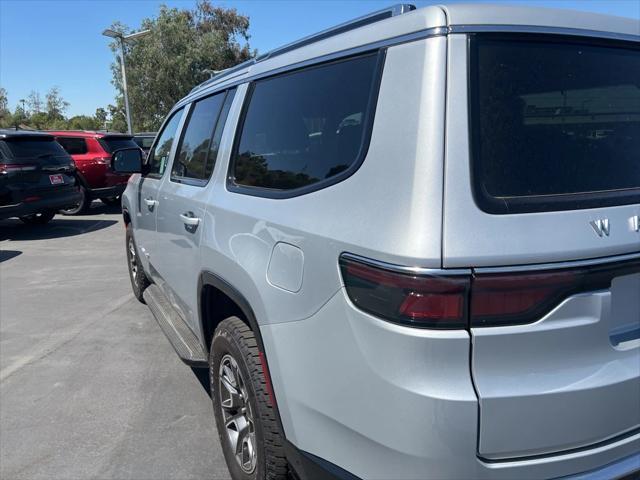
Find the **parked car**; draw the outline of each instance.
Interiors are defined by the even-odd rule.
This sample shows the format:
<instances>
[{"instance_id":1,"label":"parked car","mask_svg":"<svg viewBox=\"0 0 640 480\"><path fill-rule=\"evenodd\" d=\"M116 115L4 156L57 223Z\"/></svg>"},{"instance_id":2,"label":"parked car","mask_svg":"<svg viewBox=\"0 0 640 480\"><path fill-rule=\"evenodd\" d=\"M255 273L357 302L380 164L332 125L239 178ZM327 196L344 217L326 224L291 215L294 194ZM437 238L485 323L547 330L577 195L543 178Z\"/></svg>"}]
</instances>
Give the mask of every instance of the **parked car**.
<instances>
[{"instance_id":1,"label":"parked car","mask_svg":"<svg viewBox=\"0 0 640 480\"><path fill-rule=\"evenodd\" d=\"M53 218L58 209L73 205L80 197L74 176L75 166L73 160L55 140L53 136L39 132L20 130L2 130L0 132L0 219L16 217L28 224L45 224Z\"/></svg>"},{"instance_id":2,"label":"parked car","mask_svg":"<svg viewBox=\"0 0 640 480\"><path fill-rule=\"evenodd\" d=\"M56 131L51 133L56 139L73 158L77 167L77 174L80 186L81 200L77 205L63 210L62 214L73 215L85 213L90 207L92 200L97 199L108 205L119 205L121 195L125 188L129 176L116 174L111 169L109 164L112 152L121 148L138 147L131 135L108 132L86 131Z\"/></svg>"},{"instance_id":3,"label":"parked car","mask_svg":"<svg viewBox=\"0 0 640 480\"><path fill-rule=\"evenodd\" d=\"M291 469L293 478L412 479L620 478L640 469L640 130L640 38L637 21L610 16L534 8L453 4L419 9L399 5L273 51L217 76L192 91L169 112L145 163L137 150L118 151L112 158L117 171L134 172L122 199L128 261L134 294L146 302L179 356L190 365L209 369L215 420L232 479L284 479Z\"/></svg>"},{"instance_id":4,"label":"parked car","mask_svg":"<svg viewBox=\"0 0 640 480\"><path fill-rule=\"evenodd\" d=\"M157 132L141 132L135 134L133 138L134 142L146 153L148 153L152 145L155 138Z\"/></svg>"}]
</instances>

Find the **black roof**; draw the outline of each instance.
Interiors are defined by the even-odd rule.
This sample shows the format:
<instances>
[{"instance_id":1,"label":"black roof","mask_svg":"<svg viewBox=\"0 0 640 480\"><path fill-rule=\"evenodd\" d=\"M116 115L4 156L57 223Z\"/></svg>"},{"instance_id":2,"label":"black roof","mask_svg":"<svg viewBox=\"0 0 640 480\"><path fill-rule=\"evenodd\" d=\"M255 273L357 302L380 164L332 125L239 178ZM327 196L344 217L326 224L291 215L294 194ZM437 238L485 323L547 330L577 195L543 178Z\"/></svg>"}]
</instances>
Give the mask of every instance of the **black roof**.
<instances>
[{"instance_id":1,"label":"black roof","mask_svg":"<svg viewBox=\"0 0 640 480\"><path fill-rule=\"evenodd\" d=\"M22 137L32 137L42 138L44 137L54 139L53 135L43 132L39 131L8 129L0 129L0 139L6 139Z\"/></svg>"}]
</instances>

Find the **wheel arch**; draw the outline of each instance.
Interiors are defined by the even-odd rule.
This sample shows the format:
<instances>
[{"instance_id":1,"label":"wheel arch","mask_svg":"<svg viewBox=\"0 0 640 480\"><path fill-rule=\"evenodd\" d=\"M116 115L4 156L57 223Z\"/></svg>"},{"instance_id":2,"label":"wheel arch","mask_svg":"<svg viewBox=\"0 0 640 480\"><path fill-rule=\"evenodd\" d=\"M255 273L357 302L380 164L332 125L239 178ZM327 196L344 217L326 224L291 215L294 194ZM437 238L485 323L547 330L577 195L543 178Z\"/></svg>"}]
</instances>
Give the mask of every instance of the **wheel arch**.
<instances>
[{"instance_id":1,"label":"wheel arch","mask_svg":"<svg viewBox=\"0 0 640 480\"><path fill-rule=\"evenodd\" d=\"M199 320L204 346L207 352L209 351L211 340L218 324L227 317L234 315L239 317L250 327L254 334L260 351L264 353L264 346L259 326L254 311L249 302L242 293L219 275L209 271L202 271L199 277L198 286L198 304ZM214 315L211 309L212 305L215 300L223 302L220 309Z\"/></svg>"}]
</instances>

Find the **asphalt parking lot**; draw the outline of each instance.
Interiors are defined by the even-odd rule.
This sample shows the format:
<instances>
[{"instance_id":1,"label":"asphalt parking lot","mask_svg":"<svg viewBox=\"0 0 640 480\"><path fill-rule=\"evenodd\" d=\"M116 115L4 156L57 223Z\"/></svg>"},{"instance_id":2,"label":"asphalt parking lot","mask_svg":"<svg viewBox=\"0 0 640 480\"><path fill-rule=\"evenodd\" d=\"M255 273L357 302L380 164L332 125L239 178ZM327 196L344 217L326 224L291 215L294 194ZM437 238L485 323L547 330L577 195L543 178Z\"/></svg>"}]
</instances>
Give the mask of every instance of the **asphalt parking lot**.
<instances>
[{"instance_id":1,"label":"asphalt parking lot","mask_svg":"<svg viewBox=\"0 0 640 480\"><path fill-rule=\"evenodd\" d=\"M74 217L57 216L48 225L36 227L23 225L19 220L0 220L0 476L3 480L22 479L229 479L217 437L209 398L204 387L205 379L199 378L178 359L148 310L132 296L125 261L123 222L118 210L95 202L89 215Z\"/></svg>"}]
</instances>

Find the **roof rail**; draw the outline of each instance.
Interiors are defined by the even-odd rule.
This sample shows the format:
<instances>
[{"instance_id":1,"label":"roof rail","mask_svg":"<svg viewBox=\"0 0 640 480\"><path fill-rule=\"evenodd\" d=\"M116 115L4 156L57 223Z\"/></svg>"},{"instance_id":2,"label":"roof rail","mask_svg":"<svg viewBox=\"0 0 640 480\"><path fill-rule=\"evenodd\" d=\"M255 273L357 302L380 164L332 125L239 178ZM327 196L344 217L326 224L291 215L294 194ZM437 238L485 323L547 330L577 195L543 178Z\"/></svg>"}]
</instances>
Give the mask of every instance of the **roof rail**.
<instances>
[{"instance_id":1,"label":"roof rail","mask_svg":"<svg viewBox=\"0 0 640 480\"><path fill-rule=\"evenodd\" d=\"M241 63L233 67L224 70L192 89L190 94L233 73L270 58L272 58L302 47L370 24L415 10L415 6L411 4L397 4L390 7L373 12L338 25L277 48L259 56Z\"/></svg>"},{"instance_id":2,"label":"roof rail","mask_svg":"<svg viewBox=\"0 0 640 480\"><path fill-rule=\"evenodd\" d=\"M393 6L380 10L371 13L346 22L330 28L275 49L256 58L256 63L263 61L302 47L346 32L389 18L395 16L403 14L416 9L415 5L407 4L398 4Z\"/></svg>"}]
</instances>

